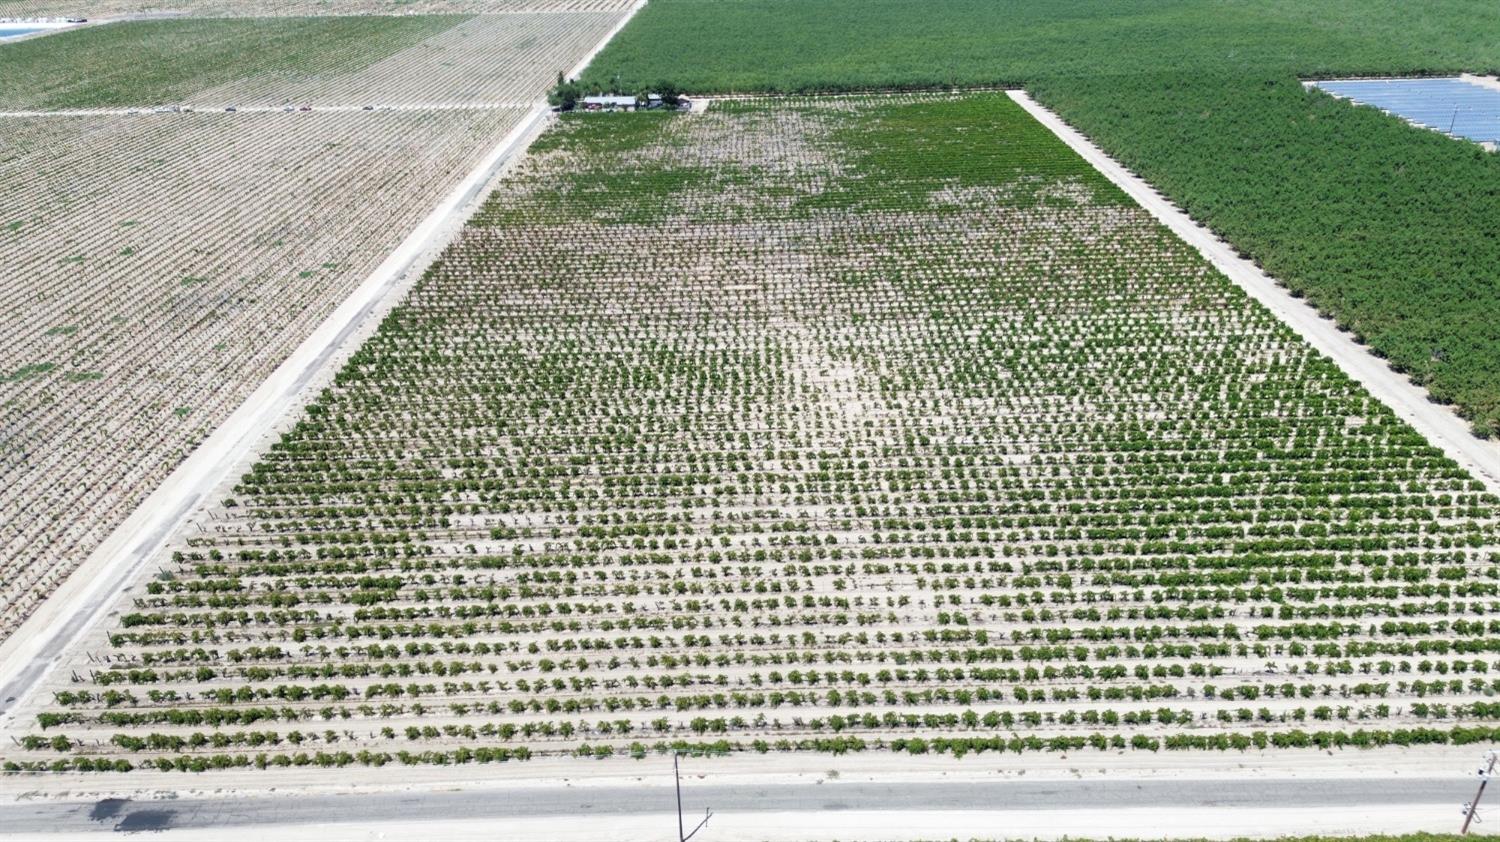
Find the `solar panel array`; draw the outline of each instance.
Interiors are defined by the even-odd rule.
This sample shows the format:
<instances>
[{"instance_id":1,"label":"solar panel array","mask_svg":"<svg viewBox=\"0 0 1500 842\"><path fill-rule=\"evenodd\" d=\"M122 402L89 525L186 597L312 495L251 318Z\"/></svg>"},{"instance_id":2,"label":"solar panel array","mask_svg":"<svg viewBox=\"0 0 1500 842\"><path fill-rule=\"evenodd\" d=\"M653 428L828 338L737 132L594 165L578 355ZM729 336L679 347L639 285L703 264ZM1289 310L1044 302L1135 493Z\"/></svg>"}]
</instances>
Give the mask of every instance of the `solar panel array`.
<instances>
[{"instance_id":1,"label":"solar panel array","mask_svg":"<svg viewBox=\"0 0 1500 842\"><path fill-rule=\"evenodd\" d=\"M1500 87L1490 87L1461 78L1424 78L1420 79L1329 80L1315 83L1318 88L1336 96L1379 108L1415 124L1481 143L1500 143Z\"/></svg>"}]
</instances>

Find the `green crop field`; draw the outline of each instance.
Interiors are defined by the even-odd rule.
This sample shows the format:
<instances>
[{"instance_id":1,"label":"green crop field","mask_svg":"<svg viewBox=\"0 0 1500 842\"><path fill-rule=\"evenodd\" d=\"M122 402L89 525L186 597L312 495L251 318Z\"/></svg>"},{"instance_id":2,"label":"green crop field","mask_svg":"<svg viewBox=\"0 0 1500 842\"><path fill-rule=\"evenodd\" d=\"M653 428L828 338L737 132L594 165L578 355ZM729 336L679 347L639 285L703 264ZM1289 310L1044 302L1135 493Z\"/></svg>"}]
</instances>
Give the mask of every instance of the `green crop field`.
<instances>
[{"instance_id":1,"label":"green crop field","mask_svg":"<svg viewBox=\"0 0 1500 842\"><path fill-rule=\"evenodd\" d=\"M354 72L469 20L466 16L346 16L342 17L139 20L80 29L0 47L4 70L0 75L0 109L23 110L153 105L174 102L202 90L247 79L295 82L322 75Z\"/></svg>"},{"instance_id":2,"label":"green crop field","mask_svg":"<svg viewBox=\"0 0 1500 842\"><path fill-rule=\"evenodd\" d=\"M692 91L716 92L772 90L782 92L987 85L1024 85L1041 78L1131 75L1175 75L1185 79L1207 71L1368 73L1500 68L1500 50L1493 35L1500 30L1500 9L1470 0L1442 0L1421 4L1381 4L1377 15L1360 0L1273 0L1256 4L1215 0L1125 0L1105 5L1089 0L934 0L919 7L900 0L652 0L590 66L585 78L605 83L618 78L628 90L666 78Z\"/></svg>"},{"instance_id":3,"label":"green crop field","mask_svg":"<svg viewBox=\"0 0 1500 842\"><path fill-rule=\"evenodd\" d=\"M1023 86L1121 160L1411 377L1441 402L1451 402L1487 436L1500 421L1500 243L1479 220L1500 219L1500 162L1472 145L1447 140L1385 116L1303 90L1298 78L1311 76L1491 72L1500 67L1500 8L1482 2L1372 4L1347 0L1252 3L1149 0L1114 2L943 0L918 5L894 0L654 0L589 68L589 80L632 88L666 79L692 91L792 91L987 85Z\"/></svg>"},{"instance_id":4,"label":"green crop field","mask_svg":"<svg viewBox=\"0 0 1500 842\"><path fill-rule=\"evenodd\" d=\"M1488 741L1500 734L1500 539L1495 498L997 92L724 101L703 115L585 114L559 122L329 388L214 511L210 530L191 531L56 676L5 763L11 771L489 763L545 755L642 755L671 748L700 752L1281 751Z\"/></svg>"}]
</instances>

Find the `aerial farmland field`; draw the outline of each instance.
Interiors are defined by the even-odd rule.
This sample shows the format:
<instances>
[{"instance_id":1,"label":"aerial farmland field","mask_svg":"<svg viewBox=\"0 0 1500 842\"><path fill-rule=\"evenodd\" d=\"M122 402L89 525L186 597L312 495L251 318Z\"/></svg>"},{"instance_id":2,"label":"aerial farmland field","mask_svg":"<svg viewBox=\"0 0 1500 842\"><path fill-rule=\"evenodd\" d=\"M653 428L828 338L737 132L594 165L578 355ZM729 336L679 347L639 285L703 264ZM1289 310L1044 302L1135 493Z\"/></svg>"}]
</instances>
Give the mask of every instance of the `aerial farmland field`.
<instances>
[{"instance_id":1,"label":"aerial farmland field","mask_svg":"<svg viewBox=\"0 0 1500 842\"><path fill-rule=\"evenodd\" d=\"M1275 838L1485 830L1485 785L1500 763L1500 350L1494 135L1500 15L1480 3L946 0L185 0L1 1L0 156L0 836L57 841L113 832L231 840L450 839L780 842L916 839Z\"/></svg>"},{"instance_id":2,"label":"aerial farmland field","mask_svg":"<svg viewBox=\"0 0 1500 842\"><path fill-rule=\"evenodd\" d=\"M933 0L919 15L903 0L655 0L591 65L587 77L598 84L619 78L626 87L665 79L695 93L795 92L959 86L1021 86L1296 293L1443 405L1452 405L1482 439L1500 432L1500 340L1490 326L1500 321L1500 297L1496 291L1500 243L1475 221L1500 217L1500 160L1477 146L1409 126L1403 120L1304 89L1302 80L1331 78L1487 74L1500 72L1500 12L1494 4L1455 0L1408 4L1332 0L1231 3L1194 0L1128 0L1103 10L1091 0L997 3L986 0Z\"/></svg>"},{"instance_id":3,"label":"aerial farmland field","mask_svg":"<svg viewBox=\"0 0 1500 842\"><path fill-rule=\"evenodd\" d=\"M13 64L0 83L0 327L0 403L4 408L0 465L0 638L11 634L347 298L433 209L507 138L539 119L545 88L559 68L571 67L623 19L620 12L241 20L142 20L65 32L3 47Z\"/></svg>"},{"instance_id":4,"label":"aerial farmland field","mask_svg":"<svg viewBox=\"0 0 1500 842\"><path fill-rule=\"evenodd\" d=\"M0 80L0 112L45 109L115 109L176 104L208 109L298 106L331 107L475 107L533 104L558 72L567 70L621 18L618 12L376 17L368 16L137 20L67 32L6 47L16 66Z\"/></svg>"},{"instance_id":5,"label":"aerial farmland field","mask_svg":"<svg viewBox=\"0 0 1500 842\"><path fill-rule=\"evenodd\" d=\"M1155 222L1001 93L719 101L705 115L587 115L558 123L299 424L220 500L208 531L188 533L38 700L7 769L97 770L478 763L549 755L642 756L671 747L699 752L1262 751L1488 741L1496 732L1496 498Z\"/></svg>"},{"instance_id":6,"label":"aerial farmland field","mask_svg":"<svg viewBox=\"0 0 1500 842\"><path fill-rule=\"evenodd\" d=\"M435 200L442 186L474 165L484 144L504 136L526 113L522 108L418 112L28 118L20 122L22 153L0 166L0 217L9 221L0 250L15 282L6 289L0 324L9 340L0 351L6 412L18 423L0 460L0 546L7 564L0 589L4 628L9 632L72 566L66 561L88 553L150 488L250 392L353 285L366 276ZM155 196L144 208L133 197Z\"/></svg>"},{"instance_id":7,"label":"aerial farmland field","mask_svg":"<svg viewBox=\"0 0 1500 842\"><path fill-rule=\"evenodd\" d=\"M463 16L393 17L340 17L283 19L134 20L67 31L6 46L7 72L0 81L0 106L7 110L144 107L177 102L189 95L247 77L282 84L354 72L462 23ZM222 108L233 100L215 103Z\"/></svg>"}]
</instances>

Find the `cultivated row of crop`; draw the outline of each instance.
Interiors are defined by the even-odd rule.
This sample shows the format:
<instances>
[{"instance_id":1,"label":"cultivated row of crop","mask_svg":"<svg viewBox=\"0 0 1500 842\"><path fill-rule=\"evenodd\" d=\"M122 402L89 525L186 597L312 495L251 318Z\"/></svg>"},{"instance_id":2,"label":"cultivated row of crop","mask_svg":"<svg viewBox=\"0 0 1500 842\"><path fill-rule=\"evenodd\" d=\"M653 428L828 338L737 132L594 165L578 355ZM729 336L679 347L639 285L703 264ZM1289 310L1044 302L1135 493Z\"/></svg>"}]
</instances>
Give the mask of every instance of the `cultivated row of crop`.
<instances>
[{"instance_id":1,"label":"cultivated row of crop","mask_svg":"<svg viewBox=\"0 0 1500 842\"><path fill-rule=\"evenodd\" d=\"M492 762L549 754L642 756L653 750L836 751L1241 750L1468 742L1493 739L1500 714L1500 558L1494 497L1092 172L1001 94L720 103L705 115L584 115L563 120L300 421L128 599L59 676L7 760L10 769L180 769Z\"/></svg>"}]
</instances>

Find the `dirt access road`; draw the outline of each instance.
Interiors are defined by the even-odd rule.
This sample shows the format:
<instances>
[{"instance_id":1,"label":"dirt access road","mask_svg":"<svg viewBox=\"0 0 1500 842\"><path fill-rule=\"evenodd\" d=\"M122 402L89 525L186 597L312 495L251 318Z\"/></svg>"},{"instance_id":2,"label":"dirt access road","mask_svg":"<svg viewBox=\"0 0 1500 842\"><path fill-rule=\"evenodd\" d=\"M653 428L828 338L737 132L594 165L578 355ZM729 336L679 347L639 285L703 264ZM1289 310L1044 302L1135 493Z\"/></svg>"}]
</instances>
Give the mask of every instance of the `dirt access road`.
<instances>
[{"instance_id":1,"label":"dirt access road","mask_svg":"<svg viewBox=\"0 0 1500 842\"><path fill-rule=\"evenodd\" d=\"M1495 493L1500 495L1500 445L1473 437L1468 423L1446 407L1429 401L1427 393L1396 372L1301 300L1296 298L1250 261L1239 256L1234 247L1200 225L1148 183L1117 162L1062 119L1030 98L1023 90L1007 91L1012 99L1173 232L1196 249L1217 268L1316 349L1331 359L1347 374Z\"/></svg>"}]
</instances>

